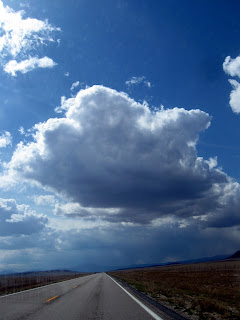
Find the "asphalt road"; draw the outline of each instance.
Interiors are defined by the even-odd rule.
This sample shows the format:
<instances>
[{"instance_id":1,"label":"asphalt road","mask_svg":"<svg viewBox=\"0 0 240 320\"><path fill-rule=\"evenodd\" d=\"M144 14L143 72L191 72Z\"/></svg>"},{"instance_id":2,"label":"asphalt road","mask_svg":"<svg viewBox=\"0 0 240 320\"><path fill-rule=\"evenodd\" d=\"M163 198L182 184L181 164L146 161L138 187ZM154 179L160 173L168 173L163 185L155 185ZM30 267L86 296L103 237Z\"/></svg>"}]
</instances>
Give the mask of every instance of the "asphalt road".
<instances>
[{"instance_id":1,"label":"asphalt road","mask_svg":"<svg viewBox=\"0 0 240 320\"><path fill-rule=\"evenodd\" d=\"M68 320L94 319L103 320L137 320L168 319L155 315L151 315L141 306L113 280L107 274L102 273L83 277L23 292L2 297L0 297L0 320Z\"/></svg>"}]
</instances>

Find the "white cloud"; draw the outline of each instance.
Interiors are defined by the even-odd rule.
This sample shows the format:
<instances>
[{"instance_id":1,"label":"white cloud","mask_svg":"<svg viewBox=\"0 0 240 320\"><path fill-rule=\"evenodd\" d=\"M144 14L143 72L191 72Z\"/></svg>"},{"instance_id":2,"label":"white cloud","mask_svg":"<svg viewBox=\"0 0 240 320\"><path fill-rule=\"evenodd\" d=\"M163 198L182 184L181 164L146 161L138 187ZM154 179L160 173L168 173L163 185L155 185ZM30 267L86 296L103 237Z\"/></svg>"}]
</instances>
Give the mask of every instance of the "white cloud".
<instances>
[{"instance_id":1,"label":"white cloud","mask_svg":"<svg viewBox=\"0 0 240 320\"><path fill-rule=\"evenodd\" d=\"M24 8L25 7L26 8L30 8L30 4L29 3L25 3L21 2L20 5L20 7Z\"/></svg>"},{"instance_id":2,"label":"white cloud","mask_svg":"<svg viewBox=\"0 0 240 320\"><path fill-rule=\"evenodd\" d=\"M34 48L40 45L50 41L54 41L50 34L54 31L60 31L60 28L57 28L51 25L47 20L43 21L37 19L29 18L24 19L23 16L25 13L23 10L16 12L8 6L4 6L2 1L0 1L0 26L2 30L3 34L0 38L0 53L4 55L6 54L10 54L15 58L22 50L25 51Z\"/></svg>"},{"instance_id":3,"label":"white cloud","mask_svg":"<svg viewBox=\"0 0 240 320\"><path fill-rule=\"evenodd\" d=\"M20 126L18 130L21 135L25 135L26 134L24 128L25 127Z\"/></svg>"},{"instance_id":4,"label":"white cloud","mask_svg":"<svg viewBox=\"0 0 240 320\"><path fill-rule=\"evenodd\" d=\"M71 203L61 204L57 203L54 210L54 214L60 216L64 215L74 217L74 216L79 217L84 217L88 215L86 208L80 207L82 206L78 203Z\"/></svg>"},{"instance_id":5,"label":"white cloud","mask_svg":"<svg viewBox=\"0 0 240 320\"><path fill-rule=\"evenodd\" d=\"M81 84L79 83L81 82L77 81L73 83L70 89L72 91Z\"/></svg>"},{"instance_id":6,"label":"white cloud","mask_svg":"<svg viewBox=\"0 0 240 320\"><path fill-rule=\"evenodd\" d=\"M36 62L33 68L33 60L30 68L29 64L31 59L24 60L22 59L27 57L25 56L35 50L40 46L45 45L50 42L55 42L51 34L55 31L60 31L60 28L54 27L46 20L44 21L28 17L24 18L25 13L23 10L16 12L8 6L4 6L2 1L0 0L0 55L5 71L15 76L15 72L14 70L22 72L22 70L27 70L26 72L32 70L38 66L39 67L49 67L53 66L53 62L50 58L46 58L38 59L41 66ZM19 56L23 61L18 62L14 60L9 61L10 57L15 58ZM24 67L25 64L29 65ZM38 58L31 58L36 59Z\"/></svg>"},{"instance_id":7,"label":"white cloud","mask_svg":"<svg viewBox=\"0 0 240 320\"><path fill-rule=\"evenodd\" d=\"M236 76L240 77L240 56L236 57L238 58L233 59L229 56L227 56L223 64L223 70L224 70L226 74L228 74L232 76Z\"/></svg>"},{"instance_id":8,"label":"white cloud","mask_svg":"<svg viewBox=\"0 0 240 320\"><path fill-rule=\"evenodd\" d=\"M0 148L3 148L7 146L12 144L12 138L10 132L6 131L4 131L0 136Z\"/></svg>"},{"instance_id":9,"label":"white cloud","mask_svg":"<svg viewBox=\"0 0 240 320\"><path fill-rule=\"evenodd\" d=\"M41 195L39 196L34 196L34 200L35 204L40 205L48 205L53 206L55 204L56 200L54 196L52 195Z\"/></svg>"},{"instance_id":10,"label":"white cloud","mask_svg":"<svg viewBox=\"0 0 240 320\"><path fill-rule=\"evenodd\" d=\"M230 94L230 99L229 103L231 108L234 113L240 113L240 84L237 80L230 79L229 81L233 88L233 89ZM233 77L235 76L240 77L240 56L236 57L238 58L232 59L229 55L225 60L223 64L223 69L225 73L230 75Z\"/></svg>"},{"instance_id":11,"label":"white cloud","mask_svg":"<svg viewBox=\"0 0 240 320\"><path fill-rule=\"evenodd\" d=\"M213 157L215 158L209 158L209 160L205 160L207 164L208 164L211 169L215 168L215 166L216 168L218 164L217 157Z\"/></svg>"},{"instance_id":12,"label":"white cloud","mask_svg":"<svg viewBox=\"0 0 240 320\"><path fill-rule=\"evenodd\" d=\"M69 202L78 204L55 209L61 214L76 216L78 211L80 217L99 218L112 222L148 223L160 217L173 216L182 219L206 215L211 218L211 226L217 221L218 215L212 214L216 212L222 217L227 208L231 198L237 197L239 190L238 184L233 188L233 181L217 167L216 159L205 160L197 156L196 145L199 133L210 126L210 115L199 110L186 110L182 108L163 109L151 113L147 105L138 103L123 93L101 86L94 86L87 89L79 91L76 97L62 99L61 110L66 110L66 116L61 118L52 118L43 123L35 125L34 141L28 144L20 143L17 147L10 162L4 166L9 175L5 179L30 182L69 198ZM220 200L228 188L231 195L225 203ZM240 207L239 201L235 200L235 208ZM199 219L199 223L206 225L206 221ZM229 213L228 218L236 214Z\"/></svg>"},{"instance_id":13,"label":"white cloud","mask_svg":"<svg viewBox=\"0 0 240 320\"><path fill-rule=\"evenodd\" d=\"M240 113L240 83L238 81L231 79L229 81L233 88L233 89L230 94L230 98L229 103L231 108L234 113Z\"/></svg>"},{"instance_id":14,"label":"white cloud","mask_svg":"<svg viewBox=\"0 0 240 320\"><path fill-rule=\"evenodd\" d=\"M146 84L150 89L151 85L151 82L147 81L144 81L145 86Z\"/></svg>"},{"instance_id":15,"label":"white cloud","mask_svg":"<svg viewBox=\"0 0 240 320\"><path fill-rule=\"evenodd\" d=\"M69 202L70 203L63 203L65 204L60 203L56 203L54 210L54 214L59 216L76 217L80 217L85 219L86 220L94 220L104 218L107 216L115 215L118 214L119 210L114 208L105 208L83 207L78 203L77 202L73 203Z\"/></svg>"},{"instance_id":16,"label":"white cloud","mask_svg":"<svg viewBox=\"0 0 240 320\"><path fill-rule=\"evenodd\" d=\"M64 75L67 77L69 77L70 73L68 72L67 71Z\"/></svg>"},{"instance_id":17,"label":"white cloud","mask_svg":"<svg viewBox=\"0 0 240 320\"><path fill-rule=\"evenodd\" d=\"M51 58L45 56L45 57L40 59L36 57L31 57L28 59L18 62L16 60L12 60L7 63L4 67L4 71L7 73L11 74L12 76L16 76L16 72L20 72L24 74L29 72L37 68L51 68L57 65Z\"/></svg>"},{"instance_id":18,"label":"white cloud","mask_svg":"<svg viewBox=\"0 0 240 320\"><path fill-rule=\"evenodd\" d=\"M128 87L132 86L133 85L137 85L142 83L143 84L150 88L151 86L151 82L145 79L147 78L145 76L135 77L136 76L133 77L129 80L128 80L125 82Z\"/></svg>"},{"instance_id":19,"label":"white cloud","mask_svg":"<svg viewBox=\"0 0 240 320\"><path fill-rule=\"evenodd\" d=\"M6 236L17 235L29 235L38 232L44 228L47 222L46 216L38 214L34 211L30 210L30 208L26 205L18 205L14 199L4 199L0 198L0 237Z\"/></svg>"}]
</instances>

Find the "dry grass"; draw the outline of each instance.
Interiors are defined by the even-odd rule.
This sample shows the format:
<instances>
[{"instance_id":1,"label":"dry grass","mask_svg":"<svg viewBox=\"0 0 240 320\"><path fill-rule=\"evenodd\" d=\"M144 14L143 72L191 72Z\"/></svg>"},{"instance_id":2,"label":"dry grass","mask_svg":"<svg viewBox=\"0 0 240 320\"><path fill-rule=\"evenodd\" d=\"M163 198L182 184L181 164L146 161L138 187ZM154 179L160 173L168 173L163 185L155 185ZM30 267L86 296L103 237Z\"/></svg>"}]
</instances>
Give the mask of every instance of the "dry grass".
<instances>
[{"instance_id":1,"label":"dry grass","mask_svg":"<svg viewBox=\"0 0 240 320\"><path fill-rule=\"evenodd\" d=\"M185 313L189 319L230 319L235 320L240 319L240 260L223 260L223 261L194 264L176 265L139 269L134 269L112 272L110 274L117 277L141 291L150 295L156 300L166 305L174 307L176 311L180 311Z\"/></svg>"},{"instance_id":2,"label":"dry grass","mask_svg":"<svg viewBox=\"0 0 240 320\"><path fill-rule=\"evenodd\" d=\"M66 272L67 273L61 272L38 272L40 273L28 274L23 274L1 275L0 278L0 295L3 295L20 291L37 287L54 283L62 281L68 280L85 275L85 274Z\"/></svg>"}]
</instances>

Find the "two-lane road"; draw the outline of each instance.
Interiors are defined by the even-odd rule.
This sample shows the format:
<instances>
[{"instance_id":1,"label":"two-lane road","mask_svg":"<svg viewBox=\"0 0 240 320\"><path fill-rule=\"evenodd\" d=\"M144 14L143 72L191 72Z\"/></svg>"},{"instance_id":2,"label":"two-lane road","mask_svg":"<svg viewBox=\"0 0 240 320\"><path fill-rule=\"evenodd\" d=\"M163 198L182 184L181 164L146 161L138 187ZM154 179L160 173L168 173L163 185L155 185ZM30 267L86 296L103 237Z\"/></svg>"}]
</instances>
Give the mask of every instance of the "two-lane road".
<instances>
[{"instance_id":1,"label":"two-lane road","mask_svg":"<svg viewBox=\"0 0 240 320\"><path fill-rule=\"evenodd\" d=\"M151 315L151 311L142 306L126 293L117 283L104 273L83 277L47 286L2 297L0 297L0 320L68 320L92 319L107 320L141 320L164 319L156 314Z\"/></svg>"}]
</instances>

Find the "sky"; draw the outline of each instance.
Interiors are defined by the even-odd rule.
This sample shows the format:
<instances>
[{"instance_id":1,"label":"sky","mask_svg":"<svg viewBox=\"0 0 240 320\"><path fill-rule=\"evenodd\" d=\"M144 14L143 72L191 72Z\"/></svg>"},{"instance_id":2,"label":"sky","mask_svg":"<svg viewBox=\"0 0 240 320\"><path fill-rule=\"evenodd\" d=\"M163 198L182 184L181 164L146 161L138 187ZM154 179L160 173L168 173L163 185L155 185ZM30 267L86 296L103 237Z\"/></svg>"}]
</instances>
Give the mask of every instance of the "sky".
<instances>
[{"instance_id":1,"label":"sky","mask_svg":"<svg viewBox=\"0 0 240 320\"><path fill-rule=\"evenodd\" d=\"M224 254L231 254L240 249L240 142L240 43L239 1L193 1L101 0L71 0L34 1L0 0L0 272L72 268L76 266L116 266L177 261Z\"/></svg>"}]
</instances>

